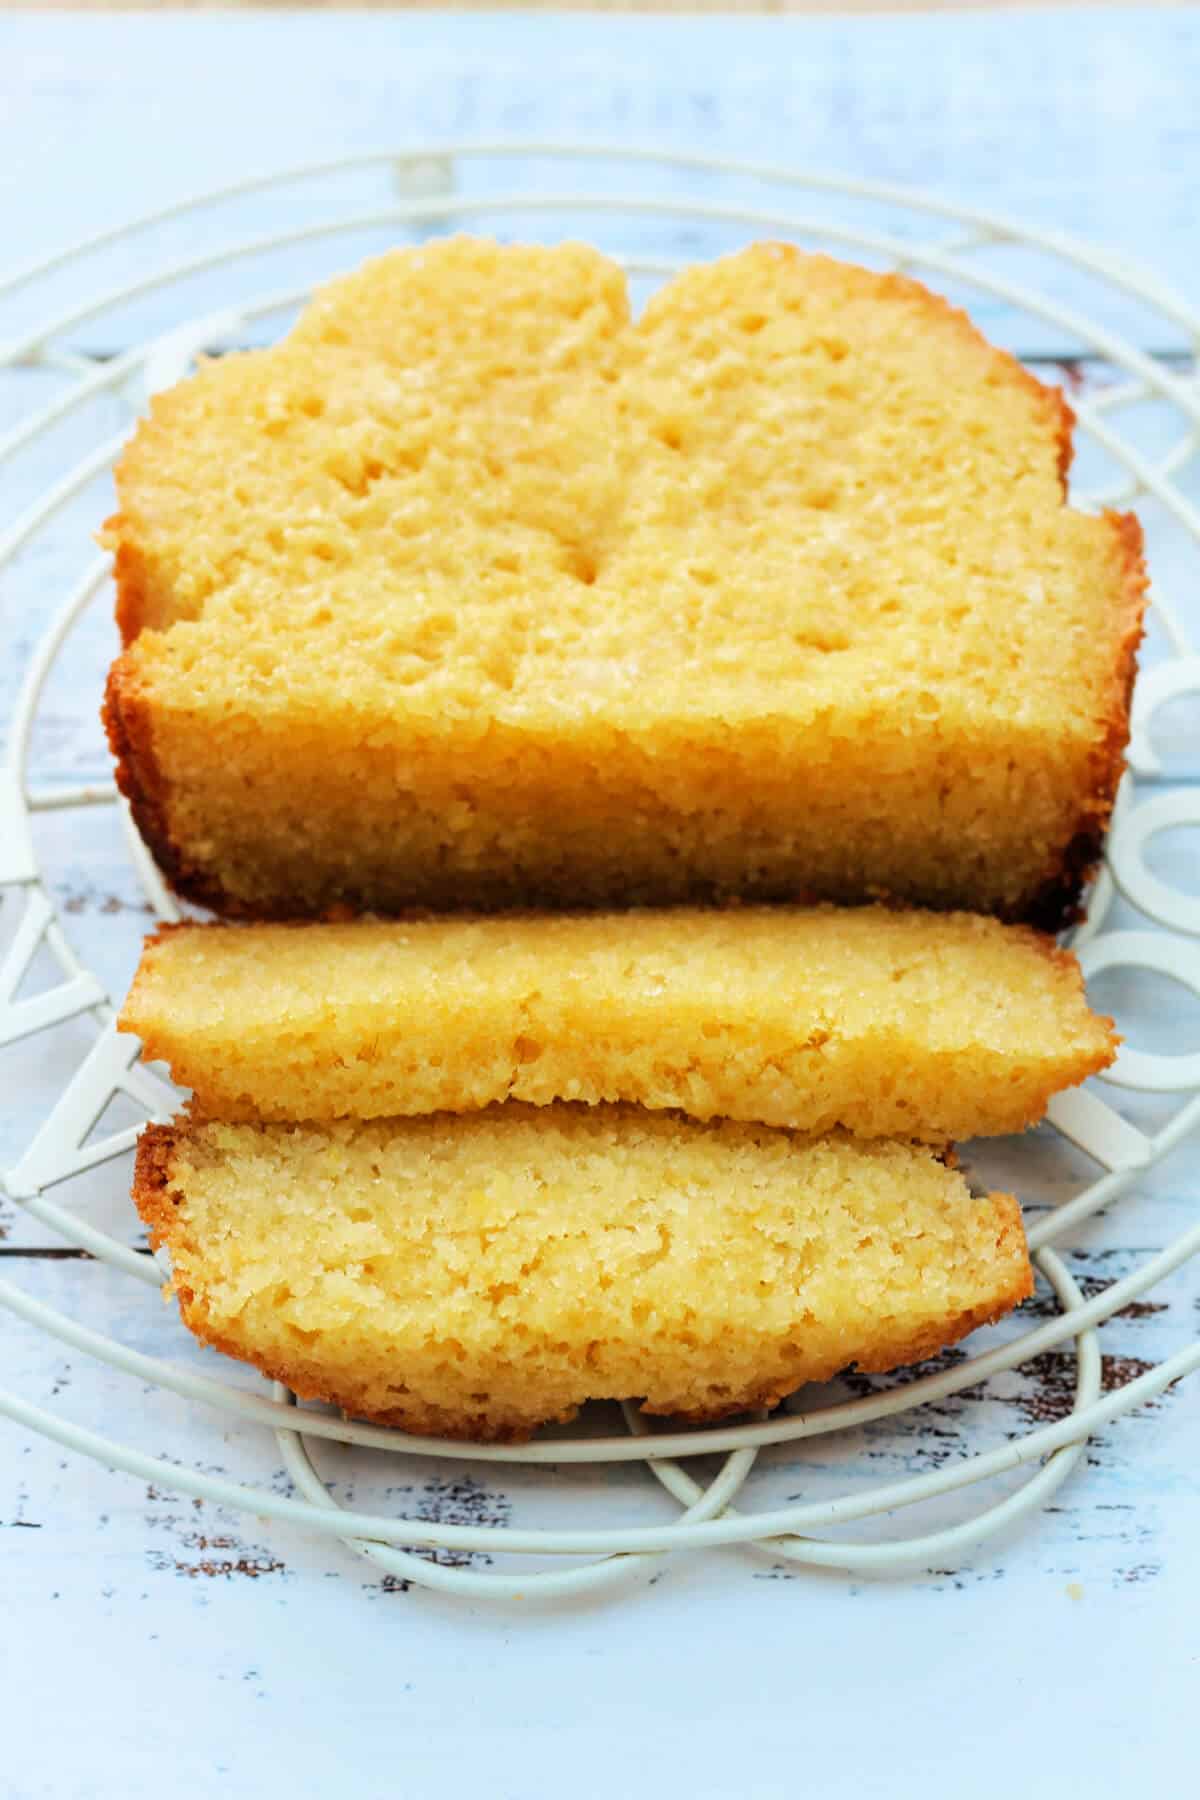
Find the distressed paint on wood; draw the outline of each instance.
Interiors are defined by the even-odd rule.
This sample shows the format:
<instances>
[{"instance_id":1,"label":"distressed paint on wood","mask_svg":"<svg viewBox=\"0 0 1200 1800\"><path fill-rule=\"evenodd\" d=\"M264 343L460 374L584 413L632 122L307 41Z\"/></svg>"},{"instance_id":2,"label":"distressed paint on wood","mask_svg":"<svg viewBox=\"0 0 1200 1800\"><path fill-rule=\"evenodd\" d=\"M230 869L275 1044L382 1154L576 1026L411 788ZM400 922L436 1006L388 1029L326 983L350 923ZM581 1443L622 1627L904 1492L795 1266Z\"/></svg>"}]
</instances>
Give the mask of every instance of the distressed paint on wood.
<instances>
[{"instance_id":1,"label":"distressed paint on wood","mask_svg":"<svg viewBox=\"0 0 1200 1800\"><path fill-rule=\"evenodd\" d=\"M735 1551L641 1568L620 1601L490 1610L405 1590L331 1541L175 1497L0 1425L0 1690L7 1704L0 1774L4 1799L331 1792L544 1795L690 1791L700 1795L835 1791L851 1774L865 1793L961 1789L982 1800L1010 1793L1017 1764L1096 1796L1185 1791L1200 1579L1195 1543L1200 1383L1191 1382L1105 1432L1044 1516L955 1565L895 1584L807 1574ZM825 21L776 38L713 21L681 38L600 32L593 22L527 22L241 20L243 36L220 38L209 21L158 21L142 36L112 21L0 22L0 97L19 156L8 168L7 241L28 253L212 176L433 131L638 135L949 184L966 198L1084 230L1178 270L1193 267L1198 17L1111 13L1082 33L1077 17L941 22ZM762 1505L931 1468L1057 1415L1068 1401L1071 1359L1063 1351L915 1416L765 1457L747 1498ZM640 1470L527 1471L397 1462L322 1447L318 1464L347 1502L494 1525L664 1520L674 1506ZM0 1315L1 1380L30 1399L188 1465L285 1489L269 1436L127 1380ZM10 1207L0 1219L0 1276L133 1346L253 1385L256 1379L195 1346L154 1292L64 1248ZM127 983L147 916L109 811L42 819L37 838L66 928L115 994ZM1194 1221L1198 1153L1185 1147L1074 1243L1067 1263L1090 1294ZM93 779L107 770L94 704L113 633L100 607L82 625L48 694L32 770L38 783ZM0 598L7 653L0 666L0 718L45 618L83 566L108 494L99 481L25 560ZM1122 1381L1196 1332L1196 1273L1186 1269L1102 1330L1106 1384ZM88 1039L83 1026L0 1053L0 1164L9 1164ZM1074 1153L1025 1140L969 1149L974 1171L1055 1197L1079 1178ZM14 469L3 507L20 508L68 458L130 417L115 398ZM1200 1018L1154 991L1121 995L1121 1023L1149 1047L1200 1046ZM107 1165L55 1194L135 1245L125 1166ZM1163 588L1200 624L1193 560L1165 534L1154 558ZM58 376L28 369L0 378L0 431L55 387ZM1194 722L1173 735L1172 776L1196 766ZM1186 885L1195 857L1164 843L1164 869ZM1149 1129L1170 1109L1149 1099L1129 1109ZM213 135L211 92L224 79L223 131ZM950 1499L924 1515L930 1525L962 1515Z\"/></svg>"}]
</instances>

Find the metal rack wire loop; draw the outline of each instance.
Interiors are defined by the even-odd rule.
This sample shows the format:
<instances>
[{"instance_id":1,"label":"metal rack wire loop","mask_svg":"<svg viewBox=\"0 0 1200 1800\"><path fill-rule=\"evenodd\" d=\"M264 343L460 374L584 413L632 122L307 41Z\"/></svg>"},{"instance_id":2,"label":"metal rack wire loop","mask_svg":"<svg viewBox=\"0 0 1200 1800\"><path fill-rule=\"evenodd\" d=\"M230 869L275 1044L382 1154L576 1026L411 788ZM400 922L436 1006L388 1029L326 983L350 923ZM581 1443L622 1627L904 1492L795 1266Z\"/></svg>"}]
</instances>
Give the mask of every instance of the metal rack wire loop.
<instances>
[{"instance_id":1,"label":"metal rack wire loop","mask_svg":"<svg viewBox=\"0 0 1200 1800\"><path fill-rule=\"evenodd\" d=\"M1036 1264L1057 1311L1002 1344L856 1398L703 1430L656 1429L627 1405L624 1432L607 1436L545 1435L522 1447L449 1443L337 1418L274 1386L268 1395L122 1345L0 1279L0 1306L84 1356L272 1435L295 1494L283 1495L167 1462L0 1392L0 1412L72 1449L167 1487L337 1537L397 1579L476 1599L596 1591L666 1553L739 1543L774 1560L879 1573L938 1563L1041 1508L1080 1462L1088 1435L1200 1366L1200 1343L1183 1349L1114 1393L1101 1393L1098 1327L1200 1251L1199 1226L1096 1295L1085 1295L1055 1249L1200 1125L1200 1053L1166 1056L1125 1047L1106 1079L1109 1091L1177 1097L1167 1121L1149 1132L1092 1087L1054 1100L1049 1123L1101 1172L1028 1223ZM681 267L707 229L835 243L876 262L951 282L1055 330L1092 357L1109 382L1075 405L1082 439L1119 471L1079 504L1153 503L1200 555L1200 513L1180 484L1197 471L1200 389L1174 369L1059 297L1004 275L979 253L1014 247L1144 304L1192 349L1200 342L1200 315L1154 278L1088 246L928 195L829 174L599 145L463 143L380 152L256 176L94 235L0 280L0 303L64 272L78 272L80 297L0 347L0 367L54 371L64 385L0 439L0 466L19 463L61 425L118 396L133 409L187 373L200 353L234 346L260 323L281 320L307 293L307 283L243 293L241 267L265 255L384 229L408 235L561 217L638 234L639 248L621 258L632 275L654 279ZM0 966L0 1046L84 1022L92 1044L2 1182L6 1197L69 1243L150 1287L162 1279L152 1260L49 1196L54 1187L129 1151L137 1126L94 1134L115 1094L152 1119L169 1117L177 1097L115 1029L111 995L77 954L48 894L31 827L39 814L120 804L111 782L31 785L30 747L47 686L79 622L109 593L108 561L91 557L38 643L24 677L0 779L0 900L14 921ZM1165 651L1139 680L1130 759L1102 872L1075 942L1087 973L1155 970L1200 995L1200 904L1150 865L1150 844L1162 831L1200 831L1200 788L1166 785L1151 730L1159 710L1200 690L1200 661L1182 619L1155 594ZM763 1451L880 1424L985 1383L1060 1345L1074 1349L1074 1396L1067 1417L917 1477L769 1510L747 1508L747 1489ZM324 1443L364 1453L565 1471L583 1465L640 1463L680 1510L668 1523L589 1530L473 1526L362 1514L335 1501L315 1459ZM105 359L78 349L77 336L136 299L166 304L178 286L217 269L229 293L220 304ZM119 454L126 429L100 441L47 485L0 537L0 577L41 540ZM215 242L246 197L281 191L302 199L331 175L364 183L362 203L265 233ZM142 269L134 280L88 293L87 260L175 219L201 219L209 249ZM818 1534L978 1486L979 1508L955 1523L884 1542ZM561 172L598 164L617 185L610 191L540 179L536 186L473 185L471 176L535 158ZM128 848L149 905L165 920L179 911L131 827ZM1171 425L1153 454L1122 423L1150 403ZM513 1574L469 1565L474 1554L548 1557L551 1567ZM871 221L795 208L834 197L874 208ZM22 984L39 956L58 972L49 986L22 996ZM997 1499L986 1484L1015 1470L1032 1471ZM1140 916L1136 926L1109 924L1118 900ZM697 1458L722 1459L702 1480L690 1471Z\"/></svg>"}]
</instances>

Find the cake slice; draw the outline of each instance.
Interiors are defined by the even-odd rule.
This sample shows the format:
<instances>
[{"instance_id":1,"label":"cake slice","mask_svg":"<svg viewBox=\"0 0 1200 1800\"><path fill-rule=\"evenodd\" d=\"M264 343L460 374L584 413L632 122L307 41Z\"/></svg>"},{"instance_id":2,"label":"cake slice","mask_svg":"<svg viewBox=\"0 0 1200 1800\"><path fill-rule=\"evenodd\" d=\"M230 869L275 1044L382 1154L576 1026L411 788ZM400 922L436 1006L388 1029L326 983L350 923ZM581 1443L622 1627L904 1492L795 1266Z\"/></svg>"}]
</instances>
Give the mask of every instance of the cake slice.
<instances>
[{"instance_id":1,"label":"cake slice","mask_svg":"<svg viewBox=\"0 0 1200 1800\"><path fill-rule=\"evenodd\" d=\"M310 1397L419 1433L518 1440L544 1422L569 1419L588 1398L641 1398L647 1411L700 1421L774 1403L804 1382L824 1380L851 1363L871 1372L917 1361L1010 1310L1033 1289L1018 1205L1005 1195L973 1199L960 1175L923 1147L819 1138L733 1123L703 1124L626 1108L510 1105L467 1117L301 1125L200 1123L148 1128L140 1139L133 1196L157 1246L169 1250L182 1318L197 1336Z\"/></svg>"},{"instance_id":2,"label":"cake slice","mask_svg":"<svg viewBox=\"0 0 1200 1800\"><path fill-rule=\"evenodd\" d=\"M1111 1023L1088 1010L1077 961L1034 932L972 915L822 907L355 922L310 925L184 926L149 939L120 1023L141 1038L147 1058L165 1060L205 1114L222 1119L311 1120L470 1111L511 1098L542 1105L556 1100L621 1101L823 1132L840 1125L861 1136L903 1136L933 1141L1019 1130L1042 1116L1050 1095L1105 1067L1115 1056Z\"/></svg>"},{"instance_id":3,"label":"cake slice","mask_svg":"<svg viewBox=\"0 0 1200 1800\"><path fill-rule=\"evenodd\" d=\"M177 890L228 915L292 917L353 910L657 903L713 897L895 899L1058 925L1071 916L1101 841L1120 772L1145 586L1138 522L1129 515L1084 516L1063 502L1072 421L1068 407L918 284L767 244L679 276L633 324L617 266L578 244L543 250L459 239L389 255L325 289L278 348L224 357L155 402L117 467L119 510L109 524L125 649L111 673L105 714L122 784L142 833Z\"/></svg>"}]
</instances>

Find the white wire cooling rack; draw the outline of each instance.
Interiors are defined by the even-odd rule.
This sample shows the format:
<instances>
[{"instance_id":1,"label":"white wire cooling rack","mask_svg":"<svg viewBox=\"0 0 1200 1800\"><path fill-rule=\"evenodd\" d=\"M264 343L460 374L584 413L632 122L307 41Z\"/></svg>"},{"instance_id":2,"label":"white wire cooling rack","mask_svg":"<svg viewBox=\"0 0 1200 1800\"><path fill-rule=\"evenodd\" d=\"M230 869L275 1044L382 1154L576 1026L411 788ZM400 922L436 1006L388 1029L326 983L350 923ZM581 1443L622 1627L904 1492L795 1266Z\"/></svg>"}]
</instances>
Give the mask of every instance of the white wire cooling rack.
<instances>
[{"instance_id":1,"label":"white wire cooling rack","mask_svg":"<svg viewBox=\"0 0 1200 1800\"><path fill-rule=\"evenodd\" d=\"M1037 1268L1057 1301L1057 1315L998 1348L849 1402L712 1429L660 1432L627 1407L625 1436L544 1436L520 1448L453 1444L340 1420L274 1386L270 1397L143 1353L51 1309L10 1281L0 1281L0 1303L78 1352L104 1362L136 1383L152 1383L274 1433L294 1493L239 1484L148 1455L2 1392L0 1409L33 1431L161 1487L333 1535L404 1580L476 1598L596 1590L663 1553L742 1543L781 1561L865 1572L934 1566L1045 1504L1080 1461L1089 1435L1200 1366L1200 1343L1186 1347L1114 1392L1102 1394L1097 1327L1200 1250L1200 1224L1101 1293L1087 1299L1053 1247L1122 1193L1200 1121L1200 1054L1168 1056L1124 1049L1106 1079L1112 1088L1179 1097L1168 1122L1150 1134L1090 1089L1056 1098L1049 1119L1102 1172L1028 1225ZM624 234L641 248L621 257L634 278L656 281L710 247L767 235L835 247L880 266L903 268L1051 332L1097 375L1086 401L1073 397L1083 447L1100 451L1107 479L1075 503L1152 507L1200 558L1200 515L1181 488L1200 452L1200 392L1185 368L1200 339L1200 316L1152 278L1065 237L956 207L934 196L830 175L606 146L465 143L351 158L255 177L87 239L0 281L0 302L68 281L77 299L0 349L0 368L39 368L64 377L56 395L0 440L0 465L37 452L55 428L104 395L124 395L139 410L150 393L183 377L199 352L242 342L262 325L281 326L313 279L242 296L243 264L381 232L410 239L460 226L529 236L569 218L574 235ZM129 1151L137 1128L89 1136L117 1094L154 1119L174 1111L175 1093L137 1060L137 1042L114 1031L114 1005L101 980L76 957L50 900L35 854L32 814L118 804L113 785L30 787L30 743L48 681L77 621L110 590L108 562L91 560L33 653L16 707L0 789L0 893L17 918L0 975L0 1045L84 1020L92 1047L2 1184L10 1200L71 1243L153 1289L162 1276L150 1260L47 1196L57 1184ZM1165 972L1200 996L1200 903L1149 867L1146 849L1160 831L1200 828L1200 788L1160 784L1150 720L1168 701L1200 693L1200 659L1162 593L1154 593L1160 654L1138 681L1130 761L1100 877L1074 942L1089 976L1116 967ZM761 1449L878 1422L963 1392L1062 1344L1075 1347L1074 1403L1068 1416L925 1474L820 1501L749 1513L734 1506ZM640 1464L680 1503L679 1517L659 1527L532 1530L371 1515L341 1507L318 1474L309 1447L323 1440L414 1458L531 1465ZM0 538L0 576L30 551L117 456L124 430L52 477L32 506ZM885 1543L818 1534L982 1483L980 1509L951 1526ZM88 291L98 256L144 242L168 224L205 246L102 291ZM1104 301L1130 302L1178 348L1176 363L1141 349L1122 331L1061 299L1064 269ZM150 299L160 311L158 330L117 355L79 348L80 333L103 332L123 307ZM287 227L217 242L230 213L249 199L278 205ZM161 324L161 311L216 271L223 308ZM163 920L179 912L133 831L128 844L148 900ZM551 1560L551 1568L515 1574L436 1560L478 1551ZM35 957L49 955L58 974L49 989L18 997ZM1151 448L1127 424L1149 403L1161 423ZM988 1479L1021 1468L1030 1474L1001 1500L987 1499ZM717 1453L725 1460L702 1484L683 1465ZM1117 895L1143 923L1111 929ZM343 184L334 212L314 212L333 181Z\"/></svg>"}]
</instances>

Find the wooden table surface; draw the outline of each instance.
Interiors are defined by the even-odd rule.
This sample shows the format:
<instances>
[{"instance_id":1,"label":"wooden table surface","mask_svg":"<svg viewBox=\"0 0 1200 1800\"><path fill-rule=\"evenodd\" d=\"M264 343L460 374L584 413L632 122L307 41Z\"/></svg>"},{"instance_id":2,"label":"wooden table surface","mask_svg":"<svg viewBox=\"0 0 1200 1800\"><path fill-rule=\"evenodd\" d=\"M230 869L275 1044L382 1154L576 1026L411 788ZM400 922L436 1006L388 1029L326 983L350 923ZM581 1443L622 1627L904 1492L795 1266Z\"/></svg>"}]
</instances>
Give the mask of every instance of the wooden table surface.
<instances>
[{"instance_id":1,"label":"wooden table surface","mask_svg":"<svg viewBox=\"0 0 1200 1800\"><path fill-rule=\"evenodd\" d=\"M895 1583L796 1573L734 1552L671 1562L637 1578L621 1601L484 1609L398 1588L335 1544L135 1482L0 1422L0 1795L6 1800L365 1794L541 1796L814 1794L1122 1797L1190 1794L1200 1638L1200 1379L1100 1435L1082 1468L1042 1516L949 1566ZM1099 240L1196 291L1200 259L1200 12L1115 10L776 20L212 15L142 19L0 15L0 179L6 258L16 263L194 190L280 165L457 137L618 139L831 169L908 184ZM0 1386L182 1464L284 1489L277 1450L266 1436L102 1369L0 1311ZM568 1474L393 1464L329 1452L321 1467L361 1504L460 1521L606 1520L668 1517L653 1484L598 1473L580 1488ZM763 1473L763 1496L821 1495L855 1464L882 1475L914 1473L1058 1414L1070 1386L1065 1354L892 1429L775 1458ZM38 842L66 928L114 994L128 981L148 916L110 810L48 818ZM0 1273L75 1318L155 1354L217 1372L151 1291L78 1256L9 1205L0 1216ZM57 309L172 256L303 217L301 202L279 195L99 254L0 310L0 343ZM110 500L99 480L0 591L0 723L45 621L92 552L88 536ZM1195 1221L1200 1156L1182 1148L1129 1199L1073 1239L1069 1265L1093 1292ZM47 697L31 775L40 786L107 775L95 704L113 634L102 606L82 627ZM1193 1267L1104 1329L1105 1381L1116 1384L1195 1335L1200 1278ZM0 1169L15 1162L80 1051L38 1040L0 1055ZM123 429L143 395L130 389L6 475L0 528L103 433ZM1200 1021L1171 988L1099 992L1139 1041L1197 1048ZM180 316L164 291L71 333L78 351L107 357ZM983 305L986 328L1084 392L1092 375L1056 332ZM1200 605L1194 549L1148 515L1157 580L1198 634ZM132 1240L124 1166L106 1165L72 1192L85 1217ZM0 434L54 392L54 375L23 367L0 372ZM1019 1186L1040 1157L1054 1182L1076 1172L1033 1140L986 1152ZM248 279L232 264L187 289L189 313L226 306ZM303 280L358 253L358 241L296 251L278 281ZM1200 776L1195 710L1174 723L1172 774ZM704 232L645 227L669 254L707 254ZM1174 842L1161 868L1197 891L1195 847ZM1187 373L1187 344L1155 329L1145 345ZM617 223L580 224L625 245ZM0 952L13 918L0 908Z\"/></svg>"}]
</instances>

